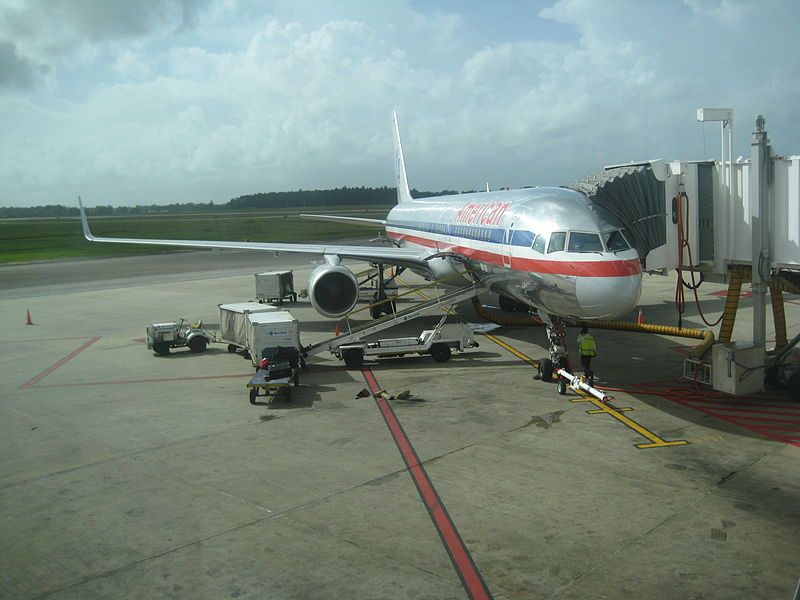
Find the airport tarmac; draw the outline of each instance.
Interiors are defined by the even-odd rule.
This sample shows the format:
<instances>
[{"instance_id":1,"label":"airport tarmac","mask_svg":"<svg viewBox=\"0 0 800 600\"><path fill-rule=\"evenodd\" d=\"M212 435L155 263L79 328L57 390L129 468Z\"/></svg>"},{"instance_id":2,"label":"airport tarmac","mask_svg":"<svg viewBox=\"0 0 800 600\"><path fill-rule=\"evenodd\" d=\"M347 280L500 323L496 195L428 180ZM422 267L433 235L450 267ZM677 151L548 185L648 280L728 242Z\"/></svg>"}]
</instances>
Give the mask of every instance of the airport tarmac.
<instances>
[{"instance_id":1,"label":"airport tarmac","mask_svg":"<svg viewBox=\"0 0 800 600\"><path fill-rule=\"evenodd\" d=\"M781 391L743 398L722 397L679 380L690 339L596 330L598 387L614 388L611 406L596 405L575 394L558 395L555 385L537 381L529 360L545 356L543 328L499 328L479 337L480 346L439 365L429 357L386 359L352 372L327 354L314 357L290 403L251 406L245 386L253 370L248 361L217 344L201 355L179 350L157 358L143 345L144 324L184 317L218 323L217 304L252 299L255 272L291 268L301 289L316 259L240 252L191 252L138 257L56 262L0 268L0 321L5 351L0 358L0 540L0 598L292 598L415 598L689 599L792 598L800 573L800 411ZM645 277L641 304L647 322L675 325L674 277ZM335 326L302 301L286 306L300 321L304 344L331 336ZM704 284L699 290L703 310L715 320L722 308L721 286ZM752 313L744 297L733 338L751 338ZM790 338L800 330L800 300L789 296L786 306ZM414 394L406 401L356 396L364 388ZM437 319L431 316L381 335L416 334ZM689 292L683 326L702 327ZM458 309L469 322L482 323L467 302ZM577 330L569 329L573 360ZM28 309L35 325L24 325Z\"/></svg>"}]
</instances>

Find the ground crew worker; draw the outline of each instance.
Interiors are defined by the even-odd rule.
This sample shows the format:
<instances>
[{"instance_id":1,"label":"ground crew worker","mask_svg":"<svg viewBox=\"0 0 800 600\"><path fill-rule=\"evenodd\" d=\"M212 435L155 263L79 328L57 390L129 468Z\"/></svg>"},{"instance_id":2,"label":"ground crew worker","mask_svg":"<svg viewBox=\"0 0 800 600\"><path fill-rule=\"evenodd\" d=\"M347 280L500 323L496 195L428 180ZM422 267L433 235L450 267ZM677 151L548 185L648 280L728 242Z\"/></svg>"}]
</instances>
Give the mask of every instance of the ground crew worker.
<instances>
[{"instance_id":1,"label":"ground crew worker","mask_svg":"<svg viewBox=\"0 0 800 600\"><path fill-rule=\"evenodd\" d=\"M591 370L590 366L592 358L597 355L596 345L594 339L588 331L588 327L583 327L580 334L577 339L579 346L580 359L583 370L586 375L591 375Z\"/></svg>"}]
</instances>

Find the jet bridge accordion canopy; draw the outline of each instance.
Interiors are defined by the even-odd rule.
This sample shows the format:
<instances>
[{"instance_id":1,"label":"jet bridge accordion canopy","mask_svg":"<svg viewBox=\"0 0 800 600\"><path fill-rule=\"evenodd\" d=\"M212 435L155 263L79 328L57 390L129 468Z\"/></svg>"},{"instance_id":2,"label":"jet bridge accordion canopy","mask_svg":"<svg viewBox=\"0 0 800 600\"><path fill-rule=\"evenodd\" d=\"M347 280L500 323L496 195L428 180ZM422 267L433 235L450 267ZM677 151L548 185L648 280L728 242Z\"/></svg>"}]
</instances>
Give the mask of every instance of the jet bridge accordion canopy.
<instances>
[{"instance_id":1,"label":"jet bridge accordion canopy","mask_svg":"<svg viewBox=\"0 0 800 600\"><path fill-rule=\"evenodd\" d=\"M565 186L570 189L584 193L590 201L603 209L619 220L630 234L631 242L643 260L650 251L666 243L666 208L664 183L658 180L649 164L613 167Z\"/></svg>"}]
</instances>

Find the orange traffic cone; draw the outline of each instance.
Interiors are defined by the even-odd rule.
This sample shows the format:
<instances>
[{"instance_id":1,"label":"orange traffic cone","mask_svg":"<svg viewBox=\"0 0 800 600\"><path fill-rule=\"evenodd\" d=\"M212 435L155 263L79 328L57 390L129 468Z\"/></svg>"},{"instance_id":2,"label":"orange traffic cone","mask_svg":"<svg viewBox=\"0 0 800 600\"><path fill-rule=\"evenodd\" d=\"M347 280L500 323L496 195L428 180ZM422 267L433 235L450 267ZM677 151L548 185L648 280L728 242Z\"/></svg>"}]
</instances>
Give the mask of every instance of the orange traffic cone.
<instances>
[{"instance_id":1,"label":"orange traffic cone","mask_svg":"<svg viewBox=\"0 0 800 600\"><path fill-rule=\"evenodd\" d=\"M642 308L639 308L637 320L637 324L641 325L646 323L645 322Z\"/></svg>"},{"instance_id":2,"label":"orange traffic cone","mask_svg":"<svg viewBox=\"0 0 800 600\"><path fill-rule=\"evenodd\" d=\"M26 321L25 325L34 325L31 314L30 309L27 310Z\"/></svg>"},{"instance_id":3,"label":"orange traffic cone","mask_svg":"<svg viewBox=\"0 0 800 600\"><path fill-rule=\"evenodd\" d=\"M334 333L336 337L340 336L340 328L338 322L337 322L335 326L335 328Z\"/></svg>"}]
</instances>

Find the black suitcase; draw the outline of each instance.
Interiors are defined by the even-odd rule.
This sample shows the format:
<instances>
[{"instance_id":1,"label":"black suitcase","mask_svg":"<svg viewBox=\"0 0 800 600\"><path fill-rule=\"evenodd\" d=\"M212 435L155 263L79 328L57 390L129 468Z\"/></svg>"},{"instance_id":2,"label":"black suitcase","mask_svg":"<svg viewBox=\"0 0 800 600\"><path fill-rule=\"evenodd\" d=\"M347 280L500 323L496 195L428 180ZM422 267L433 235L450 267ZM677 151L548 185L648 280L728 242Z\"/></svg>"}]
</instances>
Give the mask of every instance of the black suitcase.
<instances>
[{"instance_id":1,"label":"black suitcase","mask_svg":"<svg viewBox=\"0 0 800 600\"><path fill-rule=\"evenodd\" d=\"M291 364L287 361L283 361L281 362L271 362L268 366L267 371L269 379L277 379L290 377L292 373L292 369Z\"/></svg>"},{"instance_id":2,"label":"black suitcase","mask_svg":"<svg viewBox=\"0 0 800 600\"><path fill-rule=\"evenodd\" d=\"M299 363L300 355L299 351L295 348L291 347L267 347L262 350L262 358L266 358L270 364L274 362L281 362L288 361L293 368L297 368Z\"/></svg>"}]
</instances>

